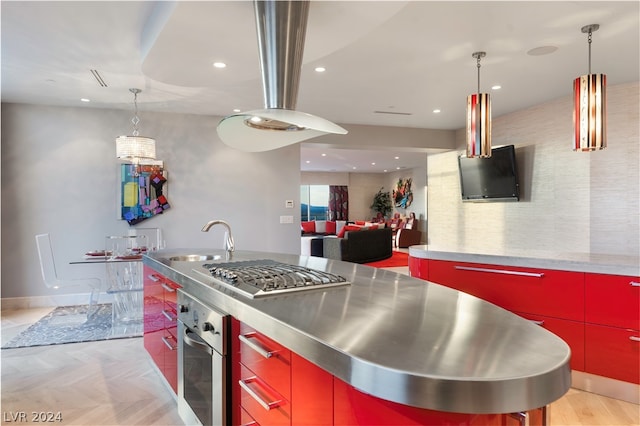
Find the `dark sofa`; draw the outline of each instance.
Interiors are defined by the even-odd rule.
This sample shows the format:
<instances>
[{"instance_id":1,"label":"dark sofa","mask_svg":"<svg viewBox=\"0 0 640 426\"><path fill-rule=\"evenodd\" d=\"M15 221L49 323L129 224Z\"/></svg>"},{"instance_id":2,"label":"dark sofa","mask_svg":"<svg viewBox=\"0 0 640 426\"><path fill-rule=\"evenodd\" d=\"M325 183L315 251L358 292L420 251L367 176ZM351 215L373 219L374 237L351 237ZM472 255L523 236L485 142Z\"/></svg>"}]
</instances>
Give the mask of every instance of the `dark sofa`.
<instances>
[{"instance_id":1,"label":"dark sofa","mask_svg":"<svg viewBox=\"0 0 640 426\"><path fill-rule=\"evenodd\" d=\"M323 257L333 259L356 263L366 263L386 259L392 256L392 228L384 228L372 230L347 231L343 238L333 238L329 237L323 239Z\"/></svg>"}]
</instances>

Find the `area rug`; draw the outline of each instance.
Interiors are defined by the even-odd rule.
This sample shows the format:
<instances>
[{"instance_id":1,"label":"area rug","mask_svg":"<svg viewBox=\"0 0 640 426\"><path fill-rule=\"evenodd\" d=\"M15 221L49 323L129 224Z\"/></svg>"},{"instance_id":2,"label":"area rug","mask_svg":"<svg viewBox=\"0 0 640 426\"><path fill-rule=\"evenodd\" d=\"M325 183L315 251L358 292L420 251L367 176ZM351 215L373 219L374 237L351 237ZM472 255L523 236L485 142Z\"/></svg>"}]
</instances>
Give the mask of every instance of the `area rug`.
<instances>
[{"instance_id":1,"label":"area rug","mask_svg":"<svg viewBox=\"0 0 640 426\"><path fill-rule=\"evenodd\" d=\"M364 265L380 268L399 267L408 266L408 253L397 251L393 251L392 256L389 258L378 261L367 263Z\"/></svg>"},{"instance_id":2,"label":"area rug","mask_svg":"<svg viewBox=\"0 0 640 426\"><path fill-rule=\"evenodd\" d=\"M87 315L89 305L66 306L58 307L4 345L1 349L15 348L73 343L86 342L128 337L137 337L141 335L142 326L137 327L136 331L129 334L112 334L112 304L99 304L95 314L88 320Z\"/></svg>"}]
</instances>

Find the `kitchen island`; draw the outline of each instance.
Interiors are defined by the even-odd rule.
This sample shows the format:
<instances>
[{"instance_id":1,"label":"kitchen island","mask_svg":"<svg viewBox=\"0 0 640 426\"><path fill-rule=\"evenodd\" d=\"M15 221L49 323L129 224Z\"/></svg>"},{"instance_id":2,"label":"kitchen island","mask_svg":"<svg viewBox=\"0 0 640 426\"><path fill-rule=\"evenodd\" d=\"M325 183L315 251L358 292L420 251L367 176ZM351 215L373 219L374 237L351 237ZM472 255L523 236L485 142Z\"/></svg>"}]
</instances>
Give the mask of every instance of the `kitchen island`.
<instances>
[{"instance_id":1,"label":"kitchen island","mask_svg":"<svg viewBox=\"0 0 640 426\"><path fill-rule=\"evenodd\" d=\"M417 424L429 419L460 424L501 424L498 414L525 412L541 408L561 397L570 387L570 348L560 338L522 318L473 296L442 286L381 269L323 258L243 251L234 253L231 262L265 259L337 274L345 278L350 284L323 289L314 289L255 298L238 293L214 278L201 273L203 263L226 263L224 250L175 249L149 253L142 258L145 266L180 285L182 291L229 315L243 327L253 330L329 376L328 387L336 401L329 424L351 423L362 418L352 414L343 416L336 407L338 402L345 406L343 395L351 395L349 405L367 404L362 409L371 413L362 423L375 418L383 422L371 409L377 401L386 409L404 413L403 422L410 418ZM205 261L186 261L185 254L217 256L221 259ZM291 392L291 406L294 413L296 393Z\"/></svg>"}]
</instances>

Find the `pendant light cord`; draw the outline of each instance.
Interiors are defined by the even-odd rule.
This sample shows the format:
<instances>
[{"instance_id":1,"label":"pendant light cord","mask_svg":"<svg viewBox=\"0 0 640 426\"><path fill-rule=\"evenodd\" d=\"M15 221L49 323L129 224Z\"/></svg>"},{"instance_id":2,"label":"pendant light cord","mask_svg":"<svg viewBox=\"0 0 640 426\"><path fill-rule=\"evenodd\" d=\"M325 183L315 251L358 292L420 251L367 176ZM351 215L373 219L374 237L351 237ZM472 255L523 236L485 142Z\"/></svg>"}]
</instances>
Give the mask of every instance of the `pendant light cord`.
<instances>
[{"instance_id":1,"label":"pendant light cord","mask_svg":"<svg viewBox=\"0 0 640 426\"><path fill-rule=\"evenodd\" d=\"M133 136L139 136L138 125L140 121L140 120L138 116L137 95L137 94L141 92L141 90L137 89L133 88L135 89L130 89L130 92L134 93L134 116L131 121L133 124Z\"/></svg>"},{"instance_id":2,"label":"pendant light cord","mask_svg":"<svg viewBox=\"0 0 640 426\"><path fill-rule=\"evenodd\" d=\"M591 54L592 34L592 30L589 30L588 35L588 73L590 76L591 72Z\"/></svg>"},{"instance_id":3,"label":"pendant light cord","mask_svg":"<svg viewBox=\"0 0 640 426\"><path fill-rule=\"evenodd\" d=\"M479 95L480 91L480 69L481 65L480 63L481 57L479 54L477 57L477 85L478 87L477 92Z\"/></svg>"}]
</instances>

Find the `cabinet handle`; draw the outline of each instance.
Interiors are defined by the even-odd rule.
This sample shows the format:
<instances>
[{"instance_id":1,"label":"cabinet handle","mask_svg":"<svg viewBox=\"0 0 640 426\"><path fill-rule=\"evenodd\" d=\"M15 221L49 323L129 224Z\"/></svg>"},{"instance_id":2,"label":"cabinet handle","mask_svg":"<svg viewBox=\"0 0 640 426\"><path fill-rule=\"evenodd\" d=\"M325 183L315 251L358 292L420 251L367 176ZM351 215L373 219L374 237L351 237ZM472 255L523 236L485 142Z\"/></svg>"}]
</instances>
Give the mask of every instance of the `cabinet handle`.
<instances>
[{"instance_id":1,"label":"cabinet handle","mask_svg":"<svg viewBox=\"0 0 640 426\"><path fill-rule=\"evenodd\" d=\"M517 413L511 413L509 414L511 417L519 422L520 426L529 426L529 416L527 412L519 412Z\"/></svg>"},{"instance_id":2,"label":"cabinet handle","mask_svg":"<svg viewBox=\"0 0 640 426\"><path fill-rule=\"evenodd\" d=\"M239 380L239 385L257 402L266 410L268 411L279 406L278 405L283 401L279 400L268 402L262 399L249 385L249 383L256 383L256 377L254 376L249 378Z\"/></svg>"},{"instance_id":3,"label":"cabinet handle","mask_svg":"<svg viewBox=\"0 0 640 426\"><path fill-rule=\"evenodd\" d=\"M629 339L633 341L640 342L640 337L636 336L630 336Z\"/></svg>"},{"instance_id":4,"label":"cabinet handle","mask_svg":"<svg viewBox=\"0 0 640 426\"><path fill-rule=\"evenodd\" d=\"M158 276L154 274L151 274L147 276L151 281L157 282L161 280Z\"/></svg>"},{"instance_id":5,"label":"cabinet handle","mask_svg":"<svg viewBox=\"0 0 640 426\"><path fill-rule=\"evenodd\" d=\"M166 346L172 351L174 351L177 347L177 345L175 345L168 340L170 339L166 337L162 337L161 339Z\"/></svg>"},{"instance_id":6,"label":"cabinet handle","mask_svg":"<svg viewBox=\"0 0 640 426\"><path fill-rule=\"evenodd\" d=\"M633 287L640 287L640 282L630 281L631 282L629 284Z\"/></svg>"},{"instance_id":7,"label":"cabinet handle","mask_svg":"<svg viewBox=\"0 0 640 426\"><path fill-rule=\"evenodd\" d=\"M175 289L167 285L166 283L162 283L161 285L166 291L171 292L175 292Z\"/></svg>"},{"instance_id":8,"label":"cabinet handle","mask_svg":"<svg viewBox=\"0 0 640 426\"><path fill-rule=\"evenodd\" d=\"M265 358L269 358L273 356L275 352L265 348L258 342L254 342L248 339L255 337L255 333L246 333L248 334L238 336L239 340L257 352Z\"/></svg>"},{"instance_id":9,"label":"cabinet handle","mask_svg":"<svg viewBox=\"0 0 640 426\"><path fill-rule=\"evenodd\" d=\"M172 315L171 313L165 310L162 311L163 316L169 320L170 321L175 322L177 319L177 317Z\"/></svg>"},{"instance_id":10,"label":"cabinet handle","mask_svg":"<svg viewBox=\"0 0 640 426\"><path fill-rule=\"evenodd\" d=\"M542 278L544 275L544 273L539 273L525 272L495 269L474 267L458 266L456 264L455 269L462 270L493 273L499 274L512 275L532 277L538 278Z\"/></svg>"}]
</instances>

